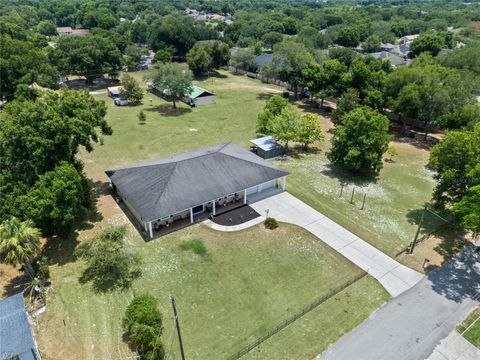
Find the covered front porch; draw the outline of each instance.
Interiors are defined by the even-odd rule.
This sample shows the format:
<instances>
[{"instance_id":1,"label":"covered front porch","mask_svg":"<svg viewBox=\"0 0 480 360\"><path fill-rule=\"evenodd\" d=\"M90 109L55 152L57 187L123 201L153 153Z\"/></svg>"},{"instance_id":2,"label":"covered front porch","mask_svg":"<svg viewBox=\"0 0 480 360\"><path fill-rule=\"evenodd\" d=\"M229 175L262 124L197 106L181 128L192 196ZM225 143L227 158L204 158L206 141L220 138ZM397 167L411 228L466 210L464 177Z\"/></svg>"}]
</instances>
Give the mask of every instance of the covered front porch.
<instances>
[{"instance_id":1,"label":"covered front porch","mask_svg":"<svg viewBox=\"0 0 480 360\"><path fill-rule=\"evenodd\" d=\"M285 176L238 192L217 198L207 202L179 212L163 218L147 222L143 222L144 229L150 239L167 234L208 218L213 218L224 213L246 205L251 201L255 201L272 195L285 190L286 187Z\"/></svg>"}]
</instances>

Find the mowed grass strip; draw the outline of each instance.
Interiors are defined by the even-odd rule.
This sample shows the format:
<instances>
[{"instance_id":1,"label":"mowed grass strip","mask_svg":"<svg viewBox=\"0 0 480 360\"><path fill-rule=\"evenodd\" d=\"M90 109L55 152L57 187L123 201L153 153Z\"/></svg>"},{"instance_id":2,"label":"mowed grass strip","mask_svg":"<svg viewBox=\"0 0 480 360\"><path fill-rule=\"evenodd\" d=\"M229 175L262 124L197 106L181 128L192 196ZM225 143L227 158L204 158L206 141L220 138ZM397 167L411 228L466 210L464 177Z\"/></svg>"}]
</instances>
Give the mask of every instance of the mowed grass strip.
<instances>
[{"instance_id":1,"label":"mowed grass strip","mask_svg":"<svg viewBox=\"0 0 480 360\"><path fill-rule=\"evenodd\" d=\"M165 318L164 342L174 358L179 357L168 294L175 295L188 359L222 359L230 355L303 307L354 275L362 271L305 230L293 225L282 224L272 232L261 225L234 234L217 232L202 225L196 225L146 243L135 232L130 234L129 243L142 257L143 276L135 282L131 291L106 294L95 294L88 285L80 285L78 281L84 265L79 261L52 267L52 277L54 286L49 295L49 309L43 316L38 334L40 344L49 358L91 359L106 358L128 350L122 341L121 320L125 309L134 294L147 292L158 298ZM337 335L352 328L372 310L381 305L388 297L379 283L359 282L354 302L349 296L336 299L337 312L327 311L321 316L306 323L312 333L318 328L329 328L332 333ZM191 251L181 250L179 245L193 238L201 239L209 256L199 256ZM333 335L327 339L316 339L309 344L309 352L319 352L337 337ZM353 314L360 309L365 309L350 321L346 317L336 326L338 313ZM301 358L305 350L298 346L291 349L293 358Z\"/></svg>"},{"instance_id":2,"label":"mowed grass strip","mask_svg":"<svg viewBox=\"0 0 480 360\"><path fill-rule=\"evenodd\" d=\"M469 315L457 328L457 331L462 334L463 332L463 336L474 345L480 349L480 306L473 311Z\"/></svg>"}]
</instances>

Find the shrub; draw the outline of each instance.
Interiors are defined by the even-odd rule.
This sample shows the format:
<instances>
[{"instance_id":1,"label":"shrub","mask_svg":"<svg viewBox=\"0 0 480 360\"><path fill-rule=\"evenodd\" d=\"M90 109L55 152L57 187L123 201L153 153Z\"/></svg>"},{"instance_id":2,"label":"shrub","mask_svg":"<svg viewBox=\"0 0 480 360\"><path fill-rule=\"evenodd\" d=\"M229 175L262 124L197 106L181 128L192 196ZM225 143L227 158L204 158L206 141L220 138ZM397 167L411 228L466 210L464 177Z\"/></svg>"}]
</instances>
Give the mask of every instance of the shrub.
<instances>
[{"instance_id":1,"label":"shrub","mask_svg":"<svg viewBox=\"0 0 480 360\"><path fill-rule=\"evenodd\" d=\"M117 288L128 288L134 279L140 276L141 272L139 268L140 257L125 248L123 238L126 232L126 227L122 226L111 226L104 229L91 240L78 246L75 254L81 258L85 259L87 266L80 279L81 284L92 281L95 291L105 292Z\"/></svg>"},{"instance_id":2,"label":"shrub","mask_svg":"<svg viewBox=\"0 0 480 360\"><path fill-rule=\"evenodd\" d=\"M48 264L48 260L46 256L41 256L39 257L33 261L32 266L34 270L35 275L40 279L41 279L43 283L45 283L49 280L50 276L50 274Z\"/></svg>"},{"instance_id":3,"label":"shrub","mask_svg":"<svg viewBox=\"0 0 480 360\"><path fill-rule=\"evenodd\" d=\"M162 326L162 316L157 307L157 300L152 296L145 293L134 298L127 308L123 320L123 327L125 331L131 333L134 325L139 324L150 326L157 335L160 331Z\"/></svg>"},{"instance_id":4,"label":"shrub","mask_svg":"<svg viewBox=\"0 0 480 360\"><path fill-rule=\"evenodd\" d=\"M192 250L195 254L202 255L206 255L207 252L205 247L202 241L200 240L192 239L194 240L189 240L182 243L178 246L183 250Z\"/></svg>"},{"instance_id":5,"label":"shrub","mask_svg":"<svg viewBox=\"0 0 480 360\"><path fill-rule=\"evenodd\" d=\"M146 353L152 350L157 335L153 327L147 325L135 323L131 328L128 339L130 344L140 353Z\"/></svg>"},{"instance_id":6,"label":"shrub","mask_svg":"<svg viewBox=\"0 0 480 360\"><path fill-rule=\"evenodd\" d=\"M271 217L267 217L265 221L264 222L265 227L268 229L272 230L278 227L278 223L275 219Z\"/></svg>"}]
</instances>

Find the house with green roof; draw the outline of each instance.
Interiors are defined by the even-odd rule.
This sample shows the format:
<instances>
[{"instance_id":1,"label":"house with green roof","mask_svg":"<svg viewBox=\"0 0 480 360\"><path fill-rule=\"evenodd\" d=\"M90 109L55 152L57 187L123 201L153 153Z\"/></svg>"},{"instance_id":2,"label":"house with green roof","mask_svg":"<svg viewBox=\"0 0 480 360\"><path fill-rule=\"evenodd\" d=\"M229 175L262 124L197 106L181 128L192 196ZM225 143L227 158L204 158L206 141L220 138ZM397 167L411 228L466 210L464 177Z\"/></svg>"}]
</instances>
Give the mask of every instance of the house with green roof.
<instances>
[{"instance_id":1,"label":"house with green roof","mask_svg":"<svg viewBox=\"0 0 480 360\"><path fill-rule=\"evenodd\" d=\"M201 87L193 85L191 90L189 94L182 98L182 101L192 106L197 106L215 104L215 97L213 93Z\"/></svg>"}]
</instances>

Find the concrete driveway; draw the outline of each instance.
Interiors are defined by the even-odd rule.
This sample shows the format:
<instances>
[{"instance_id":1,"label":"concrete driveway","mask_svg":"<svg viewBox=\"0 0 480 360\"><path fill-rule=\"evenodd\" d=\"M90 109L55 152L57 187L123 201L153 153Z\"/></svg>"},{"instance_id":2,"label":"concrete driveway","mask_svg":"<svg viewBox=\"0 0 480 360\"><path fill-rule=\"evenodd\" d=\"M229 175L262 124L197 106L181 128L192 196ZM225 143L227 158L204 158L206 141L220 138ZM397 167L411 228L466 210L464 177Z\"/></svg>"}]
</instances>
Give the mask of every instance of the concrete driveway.
<instances>
[{"instance_id":1,"label":"concrete driveway","mask_svg":"<svg viewBox=\"0 0 480 360\"><path fill-rule=\"evenodd\" d=\"M479 304L480 290L480 255L474 253L474 246L468 249L443 266L431 272L425 278L412 288L393 299L377 311L366 321L342 338L323 354L315 359L322 360L389 360L460 359L467 360L472 353L457 343L453 343L447 338L457 324L461 322L471 310Z\"/></svg>"},{"instance_id":2,"label":"concrete driveway","mask_svg":"<svg viewBox=\"0 0 480 360\"><path fill-rule=\"evenodd\" d=\"M287 192L283 192L257 201L252 197L249 202L250 206L265 218L268 210L268 215L280 221L297 225L306 229L361 268L377 279L393 297L397 296L413 286L422 279L423 275L401 264L366 242Z\"/></svg>"}]
</instances>

